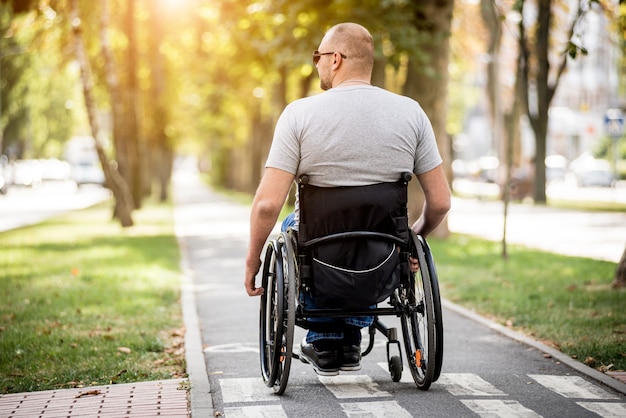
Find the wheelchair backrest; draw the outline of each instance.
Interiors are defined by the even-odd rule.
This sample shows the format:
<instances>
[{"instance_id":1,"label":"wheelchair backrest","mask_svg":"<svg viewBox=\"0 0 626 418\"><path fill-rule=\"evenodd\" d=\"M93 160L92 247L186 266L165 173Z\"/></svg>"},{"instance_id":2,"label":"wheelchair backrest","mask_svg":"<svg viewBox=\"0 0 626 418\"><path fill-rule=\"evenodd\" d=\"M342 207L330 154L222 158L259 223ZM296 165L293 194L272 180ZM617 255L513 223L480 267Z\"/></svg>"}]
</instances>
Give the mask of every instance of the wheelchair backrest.
<instances>
[{"instance_id":1,"label":"wheelchair backrest","mask_svg":"<svg viewBox=\"0 0 626 418\"><path fill-rule=\"evenodd\" d=\"M378 302L387 297L397 287L399 265L405 260L402 253L409 242L407 203L407 184L411 177L411 173L403 173L398 181L361 186L323 188L310 185L304 175L298 180L300 217L298 236L298 253L301 277L314 294L317 306L330 308L345 306L363 308Z\"/></svg>"}]
</instances>

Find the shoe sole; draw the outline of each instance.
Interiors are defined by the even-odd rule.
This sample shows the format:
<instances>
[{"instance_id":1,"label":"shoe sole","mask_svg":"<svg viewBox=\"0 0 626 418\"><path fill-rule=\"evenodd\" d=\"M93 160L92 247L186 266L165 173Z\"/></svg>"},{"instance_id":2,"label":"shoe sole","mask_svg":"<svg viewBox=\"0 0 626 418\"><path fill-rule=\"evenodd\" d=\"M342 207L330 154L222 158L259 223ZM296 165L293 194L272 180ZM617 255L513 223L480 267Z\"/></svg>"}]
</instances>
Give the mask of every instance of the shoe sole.
<instances>
[{"instance_id":1,"label":"shoe sole","mask_svg":"<svg viewBox=\"0 0 626 418\"><path fill-rule=\"evenodd\" d=\"M359 365L344 365L340 366L339 370L344 371L356 371L361 370L362 367L361 364L357 364Z\"/></svg>"},{"instance_id":2,"label":"shoe sole","mask_svg":"<svg viewBox=\"0 0 626 418\"><path fill-rule=\"evenodd\" d=\"M306 364L310 364L313 368L316 374L327 377L335 376L339 375L339 369L335 370L333 369L329 369L325 370L317 368L314 362L307 358L301 353L300 353L299 357L302 362Z\"/></svg>"}]
</instances>

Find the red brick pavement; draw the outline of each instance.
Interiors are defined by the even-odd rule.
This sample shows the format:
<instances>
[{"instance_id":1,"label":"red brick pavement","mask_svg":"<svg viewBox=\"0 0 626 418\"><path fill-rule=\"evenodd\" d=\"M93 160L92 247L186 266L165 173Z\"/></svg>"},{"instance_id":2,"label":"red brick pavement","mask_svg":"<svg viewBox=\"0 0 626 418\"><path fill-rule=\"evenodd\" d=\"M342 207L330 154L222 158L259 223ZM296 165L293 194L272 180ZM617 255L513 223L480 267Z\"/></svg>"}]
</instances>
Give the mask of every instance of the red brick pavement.
<instances>
[{"instance_id":1,"label":"red brick pavement","mask_svg":"<svg viewBox=\"0 0 626 418\"><path fill-rule=\"evenodd\" d=\"M20 417L36 418L62 418L87 417L91 418L152 417L187 418L191 416L189 411L188 392L183 379L143 382L102 386L0 395L0 418L16 418Z\"/></svg>"}]
</instances>

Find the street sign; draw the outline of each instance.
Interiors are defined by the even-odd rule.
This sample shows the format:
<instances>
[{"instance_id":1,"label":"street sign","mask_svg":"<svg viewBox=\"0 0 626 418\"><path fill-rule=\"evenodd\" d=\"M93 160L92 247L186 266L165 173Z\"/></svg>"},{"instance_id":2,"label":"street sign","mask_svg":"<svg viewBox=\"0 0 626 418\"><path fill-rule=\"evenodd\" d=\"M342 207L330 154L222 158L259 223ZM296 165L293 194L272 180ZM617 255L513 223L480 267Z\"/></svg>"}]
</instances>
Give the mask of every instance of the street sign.
<instances>
[{"instance_id":1,"label":"street sign","mask_svg":"<svg viewBox=\"0 0 626 418\"><path fill-rule=\"evenodd\" d=\"M604 119L604 124L606 132L610 137L614 139L618 139L622 137L624 133L624 118L621 109L608 109Z\"/></svg>"}]
</instances>

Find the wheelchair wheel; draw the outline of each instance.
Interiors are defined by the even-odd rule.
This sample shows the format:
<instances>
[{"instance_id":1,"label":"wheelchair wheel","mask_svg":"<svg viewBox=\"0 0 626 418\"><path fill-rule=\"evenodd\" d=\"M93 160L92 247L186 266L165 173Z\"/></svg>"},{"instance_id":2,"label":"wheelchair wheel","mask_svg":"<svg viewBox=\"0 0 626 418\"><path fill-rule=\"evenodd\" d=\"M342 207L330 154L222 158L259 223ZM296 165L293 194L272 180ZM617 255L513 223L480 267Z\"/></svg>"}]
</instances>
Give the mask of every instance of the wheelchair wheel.
<instances>
[{"instance_id":1,"label":"wheelchair wheel","mask_svg":"<svg viewBox=\"0 0 626 418\"><path fill-rule=\"evenodd\" d=\"M406 353L407 361L415 383L420 390L427 390L433 381L436 367L436 329L433 296L431 282L425 258L425 253L416 235L412 234L415 248L420 266L418 273L410 274L408 288L402 289L404 302L407 304L407 308L401 318L401 322Z\"/></svg>"},{"instance_id":2,"label":"wheelchair wheel","mask_svg":"<svg viewBox=\"0 0 626 418\"><path fill-rule=\"evenodd\" d=\"M295 321L295 270L294 255L291 242L285 234L281 234L278 239L267 244L263 268L262 285L265 291L261 298L260 327L260 361L263 380L268 387L272 387L275 393L280 395L285 391L290 371Z\"/></svg>"},{"instance_id":3,"label":"wheelchair wheel","mask_svg":"<svg viewBox=\"0 0 626 418\"><path fill-rule=\"evenodd\" d=\"M437 381L441 374L443 360L444 342L443 319L439 285L434 260L428 244L422 236L418 236L417 238L421 245L423 251L432 289L433 301L433 307L435 322L435 369L433 377L433 382Z\"/></svg>"}]
</instances>

